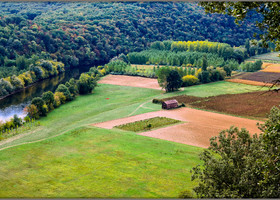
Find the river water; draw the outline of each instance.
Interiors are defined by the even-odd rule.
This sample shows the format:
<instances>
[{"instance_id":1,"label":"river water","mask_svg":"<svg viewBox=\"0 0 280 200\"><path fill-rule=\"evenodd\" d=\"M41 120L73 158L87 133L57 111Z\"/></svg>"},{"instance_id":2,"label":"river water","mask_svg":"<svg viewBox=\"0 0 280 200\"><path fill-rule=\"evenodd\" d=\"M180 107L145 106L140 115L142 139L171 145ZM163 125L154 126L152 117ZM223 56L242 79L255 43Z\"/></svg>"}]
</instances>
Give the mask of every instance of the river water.
<instances>
[{"instance_id":1,"label":"river water","mask_svg":"<svg viewBox=\"0 0 280 200\"><path fill-rule=\"evenodd\" d=\"M31 100L35 97L41 96L44 92L49 91L50 91L54 92L59 84L63 84L67 82L72 77L77 79L82 72L88 71L88 69L71 69L58 76L43 80L32 85L26 88L21 91L7 97L1 100L0 101L0 121L5 121L10 118L17 114L18 116L23 118L27 114L23 111L25 107L30 104Z\"/></svg>"}]
</instances>

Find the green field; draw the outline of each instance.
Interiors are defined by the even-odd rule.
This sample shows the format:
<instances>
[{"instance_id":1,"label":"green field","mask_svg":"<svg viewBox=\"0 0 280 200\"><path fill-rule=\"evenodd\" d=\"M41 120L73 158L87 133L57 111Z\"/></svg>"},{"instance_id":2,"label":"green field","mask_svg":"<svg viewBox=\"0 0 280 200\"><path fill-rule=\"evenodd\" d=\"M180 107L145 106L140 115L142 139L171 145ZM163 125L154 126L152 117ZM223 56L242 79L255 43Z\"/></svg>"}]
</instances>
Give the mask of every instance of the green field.
<instances>
[{"instance_id":1,"label":"green field","mask_svg":"<svg viewBox=\"0 0 280 200\"><path fill-rule=\"evenodd\" d=\"M181 121L164 117L155 117L149 119L137 121L132 123L122 124L124 125L115 126L114 128L122 129L123 130L136 132L145 131L161 127L169 125L174 124L181 122Z\"/></svg>"},{"instance_id":2,"label":"green field","mask_svg":"<svg viewBox=\"0 0 280 200\"><path fill-rule=\"evenodd\" d=\"M199 163L198 155L203 149L195 147L138 135L134 133L115 129L110 130L93 127L88 124L106 121L153 111L160 110L161 106L151 102L153 98L162 98L168 95L176 95L180 93L199 96L209 96L227 92L236 93L248 90L255 90L259 87L223 82L209 84L190 87L183 91L171 94L162 94L162 91L156 90L103 84L96 88L93 94L77 97L77 99L62 106L48 114L48 116L39 120L41 125L37 127L31 128L32 134L28 134L6 144L0 145L0 197L126 197L169 197L176 198L182 190L191 190L196 184L190 181L190 169Z\"/></svg>"},{"instance_id":3,"label":"green field","mask_svg":"<svg viewBox=\"0 0 280 200\"><path fill-rule=\"evenodd\" d=\"M179 91L171 93L167 93L165 96L167 97L186 94L185 95L201 97L215 96L225 94L233 94L250 92L268 90L268 88L264 87L248 85L244 84L235 83L223 81L218 81L220 82L216 82L205 84L194 86L182 88Z\"/></svg>"},{"instance_id":4,"label":"green field","mask_svg":"<svg viewBox=\"0 0 280 200\"><path fill-rule=\"evenodd\" d=\"M279 63L280 63L280 59L279 55L280 53L279 51L277 52L272 52L264 54L258 55L251 57L248 59L246 60L248 61L260 59L261 60L264 62Z\"/></svg>"}]
</instances>

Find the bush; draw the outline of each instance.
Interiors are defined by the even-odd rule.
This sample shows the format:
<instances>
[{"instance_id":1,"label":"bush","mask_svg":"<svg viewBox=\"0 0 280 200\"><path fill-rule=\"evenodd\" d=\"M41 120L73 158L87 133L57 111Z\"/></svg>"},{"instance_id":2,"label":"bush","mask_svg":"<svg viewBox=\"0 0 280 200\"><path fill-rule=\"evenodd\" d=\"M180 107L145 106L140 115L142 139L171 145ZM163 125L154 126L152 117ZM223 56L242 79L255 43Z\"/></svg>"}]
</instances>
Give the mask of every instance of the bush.
<instances>
[{"instance_id":1,"label":"bush","mask_svg":"<svg viewBox=\"0 0 280 200\"><path fill-rule=\"evenodd\" d=\"M28 114L28 115L30 118L39 119L39 112L37 107L33 104L29 105L27 108L26 106L26 110Z\"/></svg>"},{"instance_id":2,"label":"bush","mask_svg":"<svg viewBox=\"0 0 280 200\"><path fill-rule=\"evenodd\" d=\"M12 120L13 120L13 125L14 123L15 127L18 127L22 125L22 119L20 118L15 114Z\"/></svg>"},{"instance_id":3,"label":"bush","mask_svg":"<svg viewBox=\"0 0 280 200\"><path fill-rule=\"evenodd\" d=\"M66 101L70 101L73 100L73 97L72 97L70 92L67 87L63 84L60 84L56 90L55 92L62 92L65 97L66 97Z\"/></svg>"},{"instance_id":4,"label":"bush","mask_svg":"<svg viewBox=\"0 0 280 200\"><path fill-rule=\"evenodd\" d=\"M46 105L44 100L43 99L39 97L36 97L32 99L31 104L35 105L38 110L39 116L46 116L47 112L48 112L47 105Z\"/></svg>"},{"instance_id":5,"label":"bush","mask_svg":"<svg viewBox=\"0 0 280 200\"><path fill-rule=\"evenodd\" d=\"M162 100L160 99L154 99L153 98L152 103L157 104L161 104L162 102Z\"/></svg>"},{"instance_id":6,"label":"bush","mask_svg":"<svg viewBox=\"0 0 280 200\"><path fill-rule=\"evenodd\" d=\"M54 106L53 108L54 102L54 94L50 91L43 93L42 98L45 102L48 107L49 110L53 110Z\"/></svg>"},{"instance_id":7,"label":"bush","mask_svg":"<svg viewBox=\"0 0 280 200\"><path fill-rule=\"evenodd\" d=\"M78 82L78 86L79 94L87 94L92 92L92 91L95 87L97 85L96 78L87 74L83 73L84 74L81 74Z\"/></svg>"},{"instance_id":8,"label":"bush","mask_svg":"<svg viewBox=\"0 0 280 200\"><path fill-rule=\"evenodd\" d=\"M61 92L55 92L54 96L55 102L54 106L57 107L59 107L59 105L64 104L66 102L66 98L64 94Z\"/></svg>"},{"instance_id":9,"label":"bush","mask_svg":"<svg viewBox=\"0 0 280 200\"><path fill-rule=\"evenodd\" d=\"M183 86L190 86L195 85L199 83L199 79L196 77L192 75L187 75L182 78L183 82Z\"/></svg>"}]
</instances>

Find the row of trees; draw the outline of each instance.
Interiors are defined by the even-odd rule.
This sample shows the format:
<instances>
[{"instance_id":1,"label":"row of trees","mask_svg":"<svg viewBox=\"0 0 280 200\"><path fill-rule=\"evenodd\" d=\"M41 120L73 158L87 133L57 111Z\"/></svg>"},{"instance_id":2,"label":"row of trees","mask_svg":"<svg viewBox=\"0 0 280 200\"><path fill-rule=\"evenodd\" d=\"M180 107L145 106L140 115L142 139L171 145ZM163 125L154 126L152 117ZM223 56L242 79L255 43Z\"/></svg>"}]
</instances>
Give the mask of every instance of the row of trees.
<instances>
[{"instance_id":1,"label":"row of trees","mask_svg":"<svg viewBox=\"0 0 280 200\"><path fill-rule=\"evenodd\" d=\"M234 69L237 69L239 65L238 61L234 59L225 59L217 54L200 52L176 52L164 50L144 50L146 51L128 53L127 58L128 56L128 61L133 64L152 64L179 66L186 66L201 67L203 63L203 58L206 57L207 61L207 65L217 67L229 66Z\"/></svg>"},{"instance_id":2,"label":"row of trees","mask_svg":"<svg viewBox=\"0 0 280 200\"><path fill-rule=\"evenodd\" d=\"M268 46L264 48L262 41L252 40L247 39L245 43L238 47L232 47L226 43L203 41L158 41L151 43L150 47L151 49L162 50L174 51L176 52L180 51L195 52L193 51L199 52L203 52L216 54L221 57L225 59L236 59L239 63L244 61L245 59L250 57L256 55L267 53L275 50L275 44L271 42L268 42Z\"/></svg>"},{"instance_id":3,"label":"row of trees","mask_svg":"<svg viewBox=\"0 0 280 200\"><path fill-rule=\"evenodd\" d=\"M241 71L250 72L254 72L260 70L261 70L261 69L263 62L260 60L258 60L254 62L249 62L241 63L240 67L239 65L239 70Z\"/></svg>"},{"instance_id":4,"label":"row of trees","mask_svg":"<svg viewBox=\"0 0 280 200\"><path fill-rule=\"evenodd\" d=\"M64 84L66 85L62 84L59 85L54 93L50 91L43 93L41 97L37 97L33 98L30 105L26 107L26 113L27 111L29 117L32 118L37 119L42 116L46 116L48 112L49 112L58 107L62 104L64 104L75 99L76 95L81 94L81 95L91 93L96 86L97 84L97 79L99 78L99 74L97 69L95 68L91 68L89 72L81 74L78 80L76 80L72 78L67 82Z\"/></svg>"},{"instance_id":5,"label":"row of trees","mask_svg":"<svg viewBox=\"0 0 280 200\"><path fill-rule=\"evenodd\" d=\"M54 109L59 107L59 106L75 99L78 94L82 95L91 93L97 85L97 81L100 76L103 76L102 71L97 69L93 67L86 73L81 74L78 80L72 78L64 84L60 84L57 88L54 93L52 91L44 92L41 97L36 97L32 99L31 104L24 109L27 115L23 120L16 115L11 119L3 123L0 122L0 134L6 133L7 135L12 129L16 129L24 124L34 120L34 119L38 119L42 116L46 116L48 112L50 112Z\"/></svg>"},{"instance_id":6,"label":"row of trees","mask_svg":"<svg viewBox=\"0 0 280 200\"><path fill-rule=\"evenodd\" d=\"M42 59L37 61L29 66L29 70L23 73L18 75L18 76L14 75L4 78L0 78L0 97L2 97L8 95L29 85L40 80L55 76L65 71L64 68L64 64L60 62L49 60L42 60Z\"/></svg>"}]
</instances>

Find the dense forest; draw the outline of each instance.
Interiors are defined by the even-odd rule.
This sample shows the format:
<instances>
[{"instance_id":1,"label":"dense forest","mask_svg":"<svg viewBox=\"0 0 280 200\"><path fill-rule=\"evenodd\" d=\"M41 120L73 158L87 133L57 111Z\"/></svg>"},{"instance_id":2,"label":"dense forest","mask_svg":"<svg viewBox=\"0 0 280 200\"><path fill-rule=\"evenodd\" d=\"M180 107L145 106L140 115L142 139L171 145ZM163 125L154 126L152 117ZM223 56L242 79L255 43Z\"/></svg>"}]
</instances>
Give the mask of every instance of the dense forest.
<instances>
[{"instance_id":1,"label":"dense forest","mask_svg":"<svg viewBox=\"0 0 280 200\"><path fill-rule=\"evenodd\" d=\"M41 59L49 59L61 61L65 64L65 67L92 66L106 63L113 57L121 53L126 54L133 51L140 51L145 49L152 42L156 41L171 40L175 41L182 40L186 41L205 40L227 43L232 46L237 46L244 45L247 38L251 39L254 33L259 33L258 29L253 25L253 21L260 19L257 15L250 18L247 22L240 26L236 25L233 17L216 14L205 14L203 8L194 3L173 3L169 2L157 3L153 2L147 3L36 3L14 3L2 2L0 6L0 61L1 71L5 71L4 77L16 73L19 67L16 62L17 56L23 56L27 59L30 59L32 55L37 55ZM28 68L22 69L21 73Z\"/></svg>"}]
</instances>

